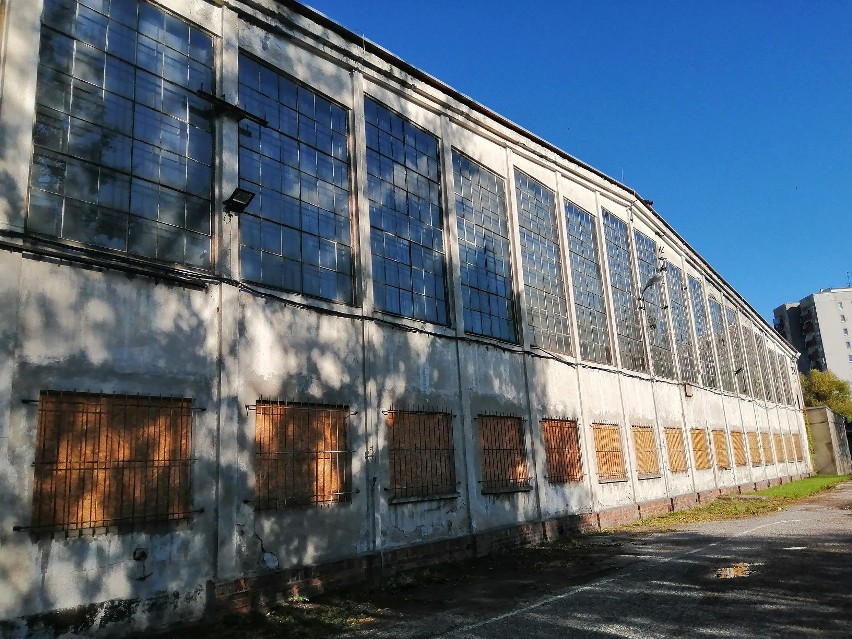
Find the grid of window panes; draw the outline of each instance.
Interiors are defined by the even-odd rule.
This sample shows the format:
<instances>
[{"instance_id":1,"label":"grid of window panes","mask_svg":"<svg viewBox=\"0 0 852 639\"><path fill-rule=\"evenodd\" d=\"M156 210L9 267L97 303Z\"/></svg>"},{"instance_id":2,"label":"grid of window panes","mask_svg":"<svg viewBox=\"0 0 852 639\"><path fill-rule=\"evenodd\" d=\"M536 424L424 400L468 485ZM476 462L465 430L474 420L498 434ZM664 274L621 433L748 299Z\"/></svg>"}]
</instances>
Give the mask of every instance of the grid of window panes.
<instances>
[{"instance_id":1,"label":"grid of window panes","mask_svg":"<svg viewBox=\"0 0 852 639\"><path fill-rule=\"evenodd\" d=\"M677 352L681 378L685 381L697 384L698 378L695 357L695 347L692 335L685 284L682 271L677 267L670 263L666 267L666 277L669 300L670 311L672 319L673 334Z\"/></svg>"},{"instance_id":2,"label":"grid of window panes","mask_svg":"<svg viewBox=\"0 0 852 639\"><path fill-rule=\"evenodd\" d=\"M675 378L674 361L667 317L665 312L666 306L663 294L663 282L659 281L651 285L641 293L651 351L651 363L653 371L656 375L669 378ZM644 288L653 277L660 275L657 253L657 246L653 239L636 230L634 234L640 284Z\"/></svg>"},{"instance_id":3,"label":"grid of window panes","mask_svg":"<svg viewBox=\"0 0 852 639\"><path fill-rule=\"evenodd\" d=\"M566 224L577 327L580 349L580 357L586 360L604 363L612 363L612 357L603 285L603 278L598 247L596 220L592 215L565 199Z\"/></svg>"},{"instance_id":4,"label":"grid of window panes","mask_svg":"<svg viewBox=\"0 0 852 639\"><path fill-rule=\"evenodd\" d=\"M742 342L740 335L739 319L735 310L726 306L725 311L729 339L733 356L734 381L738 391L742 394L748 394L748 373L745 367L745 361Z\"/></svg>"},{"instance_id":5,"label":"grid of window panes","mask_svg":"<svg viewBox=\"0 0 852 639\"><path fill-rule=\"evenodd\" d=\"M770 364L769 368L772 379L775 401L779 404L783 404L785 401L783 394L783 386L781 382L781 378L779 364L777 357L777 353L767 345L768 360Z\"/></svg>"},{"instance_id":6,"label":"grid of window panes","mask_svg":"<svg viewBox=\"0 0 852 639\"><path fill-rule=\"evenodd\" d=\"M376 308L394 314L441 324L448 324L442 210L440 202L438 139L372 99L365 97L367 152L368 192L370 215L374 301Z\"/></svg>"},{"instance_id":7,"label":"grid of window panes","mask_svg":"<svg viewBox=\"0 0 852 639\"><path fill-rule=\"evenodd\" d=\"M755 332L748 328L744 328L744 335L746 347L746 360L749 366L752 391L752 396L759 399L766 399L766 395L761 377L761 363L758 358L757 341L756 343L757 336Z\"/></svg>"},{"instance_id":8,"label":"grid of window panes","mask_svg":"<svg viewBox=\"0 0 852 639\"><path fill-rule=\"evenodd\" d=\"M698 345L698 354L700 362L703 384L710 387L719 388L716 365L713 352L712 339L705 309L703 286L700 280L692 276L688 276L688 283L693 313L693 319Z\"/></svg>"},{"instance_id":9,"label":"grid of window panes","mask_svg":"<svg viewBox=\"0 0 852 639\"><path fill-rule=\"evenodd\" d=\"M630 370L647 372L647 365L642 338L636 292L634 282L634 273L630 253L628 227L623 221L604 209L603 213L604 231L610 275L610 281L622 366Z\"/></svg>"},{"instance_id":10,"label":"grid of window panes","mask_svg":"<svg viewBox=\"0 0 852 639\"><path fill-rule=\"evenodd\" d=\"M785 403L790 406L793 406L795 402L793 395L792 387L790 379L790 372L789 367L787 364L788 360L781 353L777 353L779 370L784 390Z\"/></svg>"},{"instance_id":11,"label":"grid of window panes","mask_svg":"<svg viewBox=\"0 0 852 639\"><path fill-rule=\"evenodd\" d=\"M765 336L761 333L756 332L755 336L758 350L761 367L763 374L762 378L765 397L766 401L776 401L775 392L775 388L772 379L772 371L768 356L768 353Z\"/></svg>"},{"instance_id":12,"label":"grid of window panes","mask_svg":"<svg viewBox=\"0 0 852 639\"><path fill-rule=\"evenodd\" d=\"M239 57L239 100L242 108L267 120L267 127L244 118L239 125L239 164L240 186L254 193L255 197L240 218L240 261L242 278L272 287L342 302L351 302L353 297L353 263L350 216L350 187L348 157L348 114L346 109L333 103L300 84L245 55Z\"/></svg>"},{"instance_id":13,"label":"grid of window panes","mask_svg":"<svg viewBox=\"0 0 852 639\"><path fill-rule=\"evenodd\" d=\"M723 389L727 391L734 392L733 374L728 346L725 335L725 329L722 312L722 305L715 299L711 296L708 300L710 323L719 362L719 371Z\"/></svg>"},{"instance_id":14,"label":"grid of window panes","mask_svg":"<svg viewBox=\"0 0 852 639\"><path fill-rule=\"evenodd\" d=\"M210 35L147 2L46 0L43 8L27 230L163 261L207 267L210 261L213 123L210 105L194 93L198 88L213 92L213 41Z\"/></svg>"},{"instance_id":15,"label":"grid of window panes","mask_svg":"<svg viewBox=\"0 0 852 639\"><path fill-rule=\"evenodd\" d=\"M452 156L459 249L465 332L516 342L515 310L512 294L512 282L509 234L504 180L494 173L453 149Z\"/></svg>"},{"instance_id":16,"label":"grid of window panes","mask_svg":"<svg viewBox=\"0 0 852 639\"><path fill-rule=\"evenodd\" d=\"M525 298L527 306L527 320L532 333L531 342L537 346L566 353L571 353L567 308L563 280L556 218L555 195L552 191L531 177L516 169L515 180L523 270Z\"/></svg>"}]
</instances>

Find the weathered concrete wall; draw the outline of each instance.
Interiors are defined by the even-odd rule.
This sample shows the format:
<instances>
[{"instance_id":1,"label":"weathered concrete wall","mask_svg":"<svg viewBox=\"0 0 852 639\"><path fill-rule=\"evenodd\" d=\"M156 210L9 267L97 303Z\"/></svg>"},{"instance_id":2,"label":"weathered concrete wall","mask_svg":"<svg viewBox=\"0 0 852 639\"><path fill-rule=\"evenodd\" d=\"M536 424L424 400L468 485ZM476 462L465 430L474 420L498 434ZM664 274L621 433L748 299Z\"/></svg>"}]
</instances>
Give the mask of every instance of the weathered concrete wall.
<instances>
[{"instance_id":1,"label":"weathered concrete wall","mask_svg":"<svg viewBox=\"0 0 852 639\"><path fill-rule=\"evenodd\" d=\"M197 617L226 590L233 596L242 578L277 585L305 567L298 584L319 564L351 577L390 565L404 567L447 557L471 556L677 509L736 486L810 472L809 462L695 471L688 428L805 433L801 411L708 388L621 370L614 336L612 365L596 364L531 346L528 327L520 320L516 345L464 333L450 148L461 151L506 179L516 317L527 318L513 176L516 167L554 190L573 353L579 352L563 205L565 197L600 218L602 205L659 242L659 248L695 276L719 279L682 239L626 188L371 48L270 0L255 3L161 0L159 4L217 36L217 93L237 103L240 50L257 56L350 110L355 304L337 304L246 284L240 280L240 217L223 211L220 203L238 184L237 121L225 116L218 122L212 269L195 272L26 234L26 208L38 55L40 2L11 2L0 135L0 484L0 635L13 637L86 632L120 633ZM191 516L177 523L129 532L30 533L38 407L33 403L45 389L192 399ZM450 324L442 327L373 310L370 225L365 176L364 93L374 97L439 138ZM255 510L255 403L265 398L348 406L347 445L351 452L352 499L326 508ZM440 410L451 413L456 492L437 499L391 500L387 412L390 408ZM484 495L481 483L480 415L509 415L522 419L530 489ZM576 482L550 482L541 419L564 418L577 421L584 476ZM593 424L618 424L627 474L623 481L600 481L592 430ZM638 478L633 426L653 427L660 461L660 476ZM684 428L689 470L672 474L663 432L664 427ZM729 286L716 283L716 293L740 310L743 322L768 329ZM611 332L616 317L608 297L605 303Z\"/></svg>"},{"instance_id":2,"label":"weathered concrete wall","mask_svg":"<svg viewBox=\"0 0 852 639\"><path fill-rule=\"evenodd\" d=\"M848 444L848 440L845 435L845 424L843 418L826 407L805 408L806 417L813 443L814 469L817 474L839 475L852 473L852 461Z\"/></svg>"}]
</instances>

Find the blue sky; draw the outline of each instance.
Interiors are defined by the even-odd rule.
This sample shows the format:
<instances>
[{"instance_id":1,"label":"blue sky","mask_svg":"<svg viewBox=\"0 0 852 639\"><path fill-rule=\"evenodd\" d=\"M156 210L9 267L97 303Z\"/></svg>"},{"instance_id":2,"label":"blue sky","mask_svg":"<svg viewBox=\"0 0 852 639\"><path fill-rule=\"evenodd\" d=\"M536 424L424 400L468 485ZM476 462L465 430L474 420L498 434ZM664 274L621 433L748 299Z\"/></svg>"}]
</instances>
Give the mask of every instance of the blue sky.
<instances>
[{"instance_id":1,"label":"blue sky","mask_svg":"<svg viewBox=\"0 0 852 639\"><path fill-rule=\"evenodd\" d=\"M307 4L591 165L636 189L766 319L781 302L795 301L824 287L846 286L852 266L852 2L846 0L704 1L587 2L548 0L520 3L480 0L312 0Z\"/></svg>"}]
</instances>

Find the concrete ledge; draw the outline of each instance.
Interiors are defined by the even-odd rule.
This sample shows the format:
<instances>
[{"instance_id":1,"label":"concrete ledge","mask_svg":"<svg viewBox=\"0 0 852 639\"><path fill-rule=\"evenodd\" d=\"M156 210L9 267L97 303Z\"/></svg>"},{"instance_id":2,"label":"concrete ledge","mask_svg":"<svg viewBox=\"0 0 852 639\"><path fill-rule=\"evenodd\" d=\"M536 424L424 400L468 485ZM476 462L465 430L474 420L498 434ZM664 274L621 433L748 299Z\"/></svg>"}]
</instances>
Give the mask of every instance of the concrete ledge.
<instances>
[{"instance_id":1,"label":"concrete ledge","mask_svg":"<svg viewBox=\"0 0 852 639\"><path fill-rule=\"evenodd\" d=\"M504 554L518 548L628 524L640 519L688 509L713 502L723 496L748 493L781 483L779 478L685 494L617 507L594 513L573 514L550 518L541 522L529 522L452 539L426 543L314 566L297 567L211 584L209 590L213 599L208 608L214 616L258 610L263 611L288 597L300 594L309 595L360 583L373 581L411 569L477 557ZM785 477L786 483L802 476Z\"/></svg>"}]
</instances>

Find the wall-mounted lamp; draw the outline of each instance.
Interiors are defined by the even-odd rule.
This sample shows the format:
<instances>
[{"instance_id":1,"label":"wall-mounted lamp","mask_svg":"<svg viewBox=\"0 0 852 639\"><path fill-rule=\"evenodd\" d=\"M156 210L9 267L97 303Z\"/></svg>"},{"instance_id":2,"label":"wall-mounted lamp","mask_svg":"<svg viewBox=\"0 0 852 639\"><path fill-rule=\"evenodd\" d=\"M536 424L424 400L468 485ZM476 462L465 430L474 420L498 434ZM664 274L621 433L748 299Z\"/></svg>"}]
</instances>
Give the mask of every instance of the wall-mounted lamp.
<instances>
[{"instance_id":1,"label":"wall-mounted lamp","mask_svg":"<svg viewBox=\"0 0 852 639\"><path fill-rule=\"evenodd\" d=\"M650 277L643 287L640 292L640 298L644 300L644 293L653 286L658 283L662 281L663 277L661 273L658 273L651 277Z\"/></svg>"},{"instance_id":2,"label":"wall-mounted lamp","mask_svg":"<svg viewBox=\"0 0 852 639\"><path fill-rule=\"evenodd\" d=\"M226 211L234 213L243 213L255 196L255 194L249 190L237 187L229 198L224 201L224 207Z\"/></svg>"}]
</instances>

